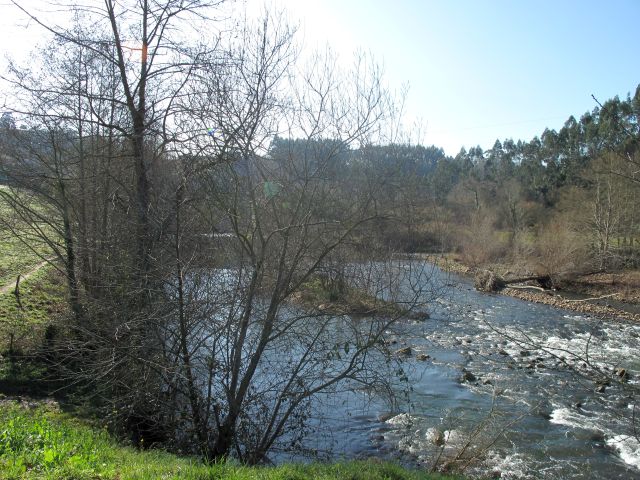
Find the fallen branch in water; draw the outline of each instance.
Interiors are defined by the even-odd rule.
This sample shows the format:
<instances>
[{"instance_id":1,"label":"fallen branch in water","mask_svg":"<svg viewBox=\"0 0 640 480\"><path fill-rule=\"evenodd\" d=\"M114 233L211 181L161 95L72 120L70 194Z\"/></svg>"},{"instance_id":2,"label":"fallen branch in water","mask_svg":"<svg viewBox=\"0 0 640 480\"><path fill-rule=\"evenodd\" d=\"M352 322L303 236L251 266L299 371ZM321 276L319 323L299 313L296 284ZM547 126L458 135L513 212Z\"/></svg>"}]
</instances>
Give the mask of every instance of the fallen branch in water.
<instances>
[{"instance_id":1,"label":"fallen branch in water","mask_svg":"<svg viewBox=\"0 0 640 480\"><path fill-rule=\"evenodd\" d=\"M527 285L522 286L518 285L507 285L507 288L520 289L533 289L538 290L545 293L552 294L550 290L542 288L542 287Z\"/></svg>"},{"instance_id":2,"label":"fallen branch in water","mask_svg":"<svg viewBox=\"0 0 640 480\"><path fill-rule=\"evenodd\" d=\"M516 288L524 288L523 286L513 287L513 284L517 284L531 281L535 281L540 285L539 289L544 292L554 286L552 280L549 275L538 275L507 279L503 278L491 270L478 270L475 276L474 282L475 290L487 292L497 292L507 287Z\"/></svg>"},{"instance_id":3,"label":"fallen branch in water","mask_svg":"<svg viewBox=\"0 0 640 480\"><path fill-rule=\"evenodd\" d=\"M549 295L552 295L560 299L565 302L576 303L587 302L592 301L599 300L612 297L619 295L619 293L615 293L604 295L597 297L593 297L582 299L568 299L552 292L551 290L540 287L528 285L507 285L507 288L518 289L533 289L538 290Z\"/></svg>"}]
</instances>

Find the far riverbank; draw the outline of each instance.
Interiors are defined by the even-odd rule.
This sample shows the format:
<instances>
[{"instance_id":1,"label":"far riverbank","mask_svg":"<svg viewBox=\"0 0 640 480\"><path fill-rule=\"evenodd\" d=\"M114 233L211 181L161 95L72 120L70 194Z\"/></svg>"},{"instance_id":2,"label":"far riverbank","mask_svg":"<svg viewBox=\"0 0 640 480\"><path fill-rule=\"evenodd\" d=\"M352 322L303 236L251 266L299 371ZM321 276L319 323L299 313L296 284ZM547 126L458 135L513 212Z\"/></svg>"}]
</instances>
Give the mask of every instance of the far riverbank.
<instances>
[{"instance_id":1,"label":"far riverbank","mask_svg":"<svg viewBox=\"0 0 640 480\"><path fill-rule=\"evenodd\" d=\"M640 322L640 272L630 271L631 272L603 273L588 275L569 280L563 280L558 290L543 290L531 285L530 288L513 288L507 287L499 291L498 293L534 303L546 304L558 308L565 309L588 315ZM432 261L443 270L460 275L473 278L479 270L463 263L455 254L447 254L440 256L420 255ZM511 270L510 265L502 264L493 264L485 268L505 277L519 275ZM518 287L529 287L524 284Z\"/></svg>"}]
</instances>

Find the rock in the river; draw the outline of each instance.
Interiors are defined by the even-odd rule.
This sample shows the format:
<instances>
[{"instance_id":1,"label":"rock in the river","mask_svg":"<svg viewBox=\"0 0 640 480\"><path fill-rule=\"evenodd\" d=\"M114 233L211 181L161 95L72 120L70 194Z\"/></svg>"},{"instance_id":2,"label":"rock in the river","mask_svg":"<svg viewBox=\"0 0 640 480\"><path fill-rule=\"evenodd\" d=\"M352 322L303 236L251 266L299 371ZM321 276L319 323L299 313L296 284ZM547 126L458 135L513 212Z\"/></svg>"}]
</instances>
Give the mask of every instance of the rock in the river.
<instances>
[{"instance_id":1,"label":"rock in the river","mask_svg":"<svg viewBox=\"0 0 640 480\"><path fill-rule=\"evenodd\" d=\"M443 432L439 430L435 430L432 437L432 442L437 446L443 446L445 443L445 439L444 434Z\"/></svg>"},{"instance_id":2,"label":"rock in the river","mask_svg":"<svg viewBox=\"0 0 640 480\"><path fill-rule=\"evenodd\" d=\"M413 311L405 314L406 318L417 321L425 321L429 319L430 315L425 312Z\"/></svg>"},{"instance_id":3,"label":"rock in the river","mask_svg":"<svg viewBox=\"0 0 640 480\"><path fill-rule=\"evenodd\" d=\"M477 380L477 377L472 373L468 371L463 369L463 373L461 377L461 381L464 382L473 382Z\"/></svg>"},{"instance_id":4,"label":"rock in the river","mask_svg":"<svg viewBox=\"0 0 640 480\"><path fill-rule=\"evenodd\" d=\"M421 361L425 361L430 359L431 358L430 355L424 354L418 354L416 357L417 360Z\"/></svg>"},{"instance_id":5,"label":"rock in the river","mask_svg":"<svg viewBox=\"0 0 640 480\"><path fill-rule=\"evenodd\" d=\"M377 419L380 422L385 422L390 419L396 416L397 414L398 413L388 412L384 412L386 413L382 413L378 414Z\"/></svg>"},{"instance_id":6,"label":"rock in the river","mask_svg":"<svg viewBox=\"0 0 640 480\"><path fill-rule=\"evenodd\" d=\"M520 356L525 357L526 357L530 356L530 352L527 350L522 350L518 353L520 353Z\"/></svg>"},{"instance_id":7,"label":"rock in the river","mask_svg":"<svg viewBox=\"0 0 640 480\"><path fill-rule=\"evenodd\" d=\"M394 352L394 355L399 356L411 356L412 352L412 351L411 347L405 347L400 349L399 349Z\"/></svg>"},{"instance_id":8,"label":"rock in the river","mask_svg":"<svg viewBox=\"0 0 640 480\"><path fill-rule=\"evenodd\" d=\"M596 392L599 393L605 393L606 389L605 385L599 385L598 387L597 385Z\"/></svg>"},{"instance_id":9,"label":"rock in the river","mask_svg":"<svg viewBox=\"0 0 640 480\"><path fill-rule=\"evenodd\" d=\"M614 373L624 381L628 380L630 378L630 374L627 372L625 368L616 368Z\"/></svg>"}]
</instances>

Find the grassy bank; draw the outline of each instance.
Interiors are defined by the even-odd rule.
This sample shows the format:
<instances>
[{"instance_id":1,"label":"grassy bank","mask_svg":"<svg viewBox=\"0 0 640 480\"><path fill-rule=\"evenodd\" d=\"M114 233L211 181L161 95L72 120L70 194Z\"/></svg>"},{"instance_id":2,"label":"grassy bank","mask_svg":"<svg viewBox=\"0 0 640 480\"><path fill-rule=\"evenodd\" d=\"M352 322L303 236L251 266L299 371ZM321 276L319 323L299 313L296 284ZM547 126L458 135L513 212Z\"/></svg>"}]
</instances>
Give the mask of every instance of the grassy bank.
<instances>
[{"instance_id":1,"label":"grassy bank","mask_svg":"<svg viewBox=\"0 0 640 480\"><path fill-rule=\"evenodd\" d=\"M453 478L407 470L392 464L375 461L347 462L343 463L295 465L291 464L274 467L248 467L230 463L206 465L194 458L180 457L161 451L140 451L117 443L104 431L62 412L55 402L20 402L5 399L0 401L0 479L49 479L53 480L110 479L114 480L137 479L209 479L232 480L253 479L276 480L335 479L364 480L388 479L405 480L441 480Z\"/></svg>"},{"instance_id":2,"label":"grassy bank","mask_svg":"<svg viewBox=\"0 0 640 480\"><path fill-rule=\"evenodd\" d=\"M43 267L29 277L19 283L19 302L14 293L14 284L11 284L11 288L0 292L0 352L7 352L11 351L28 353L36 349L41 343L46 326L55 322L66 313L67 307L65 300L66 289L63 276L56 270L47 265Z\"/></svg>"},{"instance_id":3,"label":"grassy bank","mask_svg":"<svg viewBox=\"0 0 640 480\"><path fill-rule=\"evenodd\" d=\"M52 228L43 221L33 225L22 219L16 218L15 214L8 203L8 199L18 194L4 186L0 186L0 253L0 288L15 281L18 274L23 275L30 271L45 259L51 257L52 253L51 247L40 239L38 232L50 232ZM23 199L24 204L34 211L45 215L49 215L35 204Z\"/></svg>"}]
</instances>

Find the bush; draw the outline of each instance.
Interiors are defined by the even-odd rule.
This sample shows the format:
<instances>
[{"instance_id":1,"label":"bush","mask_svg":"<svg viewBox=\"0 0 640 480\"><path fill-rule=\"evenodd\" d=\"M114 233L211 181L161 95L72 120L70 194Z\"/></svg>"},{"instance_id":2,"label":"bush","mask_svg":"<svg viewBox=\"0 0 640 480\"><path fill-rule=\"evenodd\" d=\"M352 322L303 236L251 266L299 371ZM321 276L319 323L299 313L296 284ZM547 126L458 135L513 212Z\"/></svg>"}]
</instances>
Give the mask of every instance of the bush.
<instances>
[{"instance_id":1,"label":"bush","mask_svg":"<svg viewBox=\"0 0 640 480\"><path fill-rule=\"evenodd\" d=\"M537 261L539 273L554 278L566 273L575 272L583 268L586 255L586 245L582 237L575 232L569 227L569 223L564 218L556 218L542 228L537 240Z\"/></svg>"},{"instance_id":2,"label":"bush","mask_svg":"<svg viewBox=\"0 0 640 480\"><path fill-rule=\"evenodd\" d=\"M478 211L472 216L470 225L465 233L461 243L461 254L464 263L472 267L477 267L492 262L505 255L507 244L503 238L502 240L494 228L494 217L486 214L482 211Z\"/></svg>"}]
</instances>

